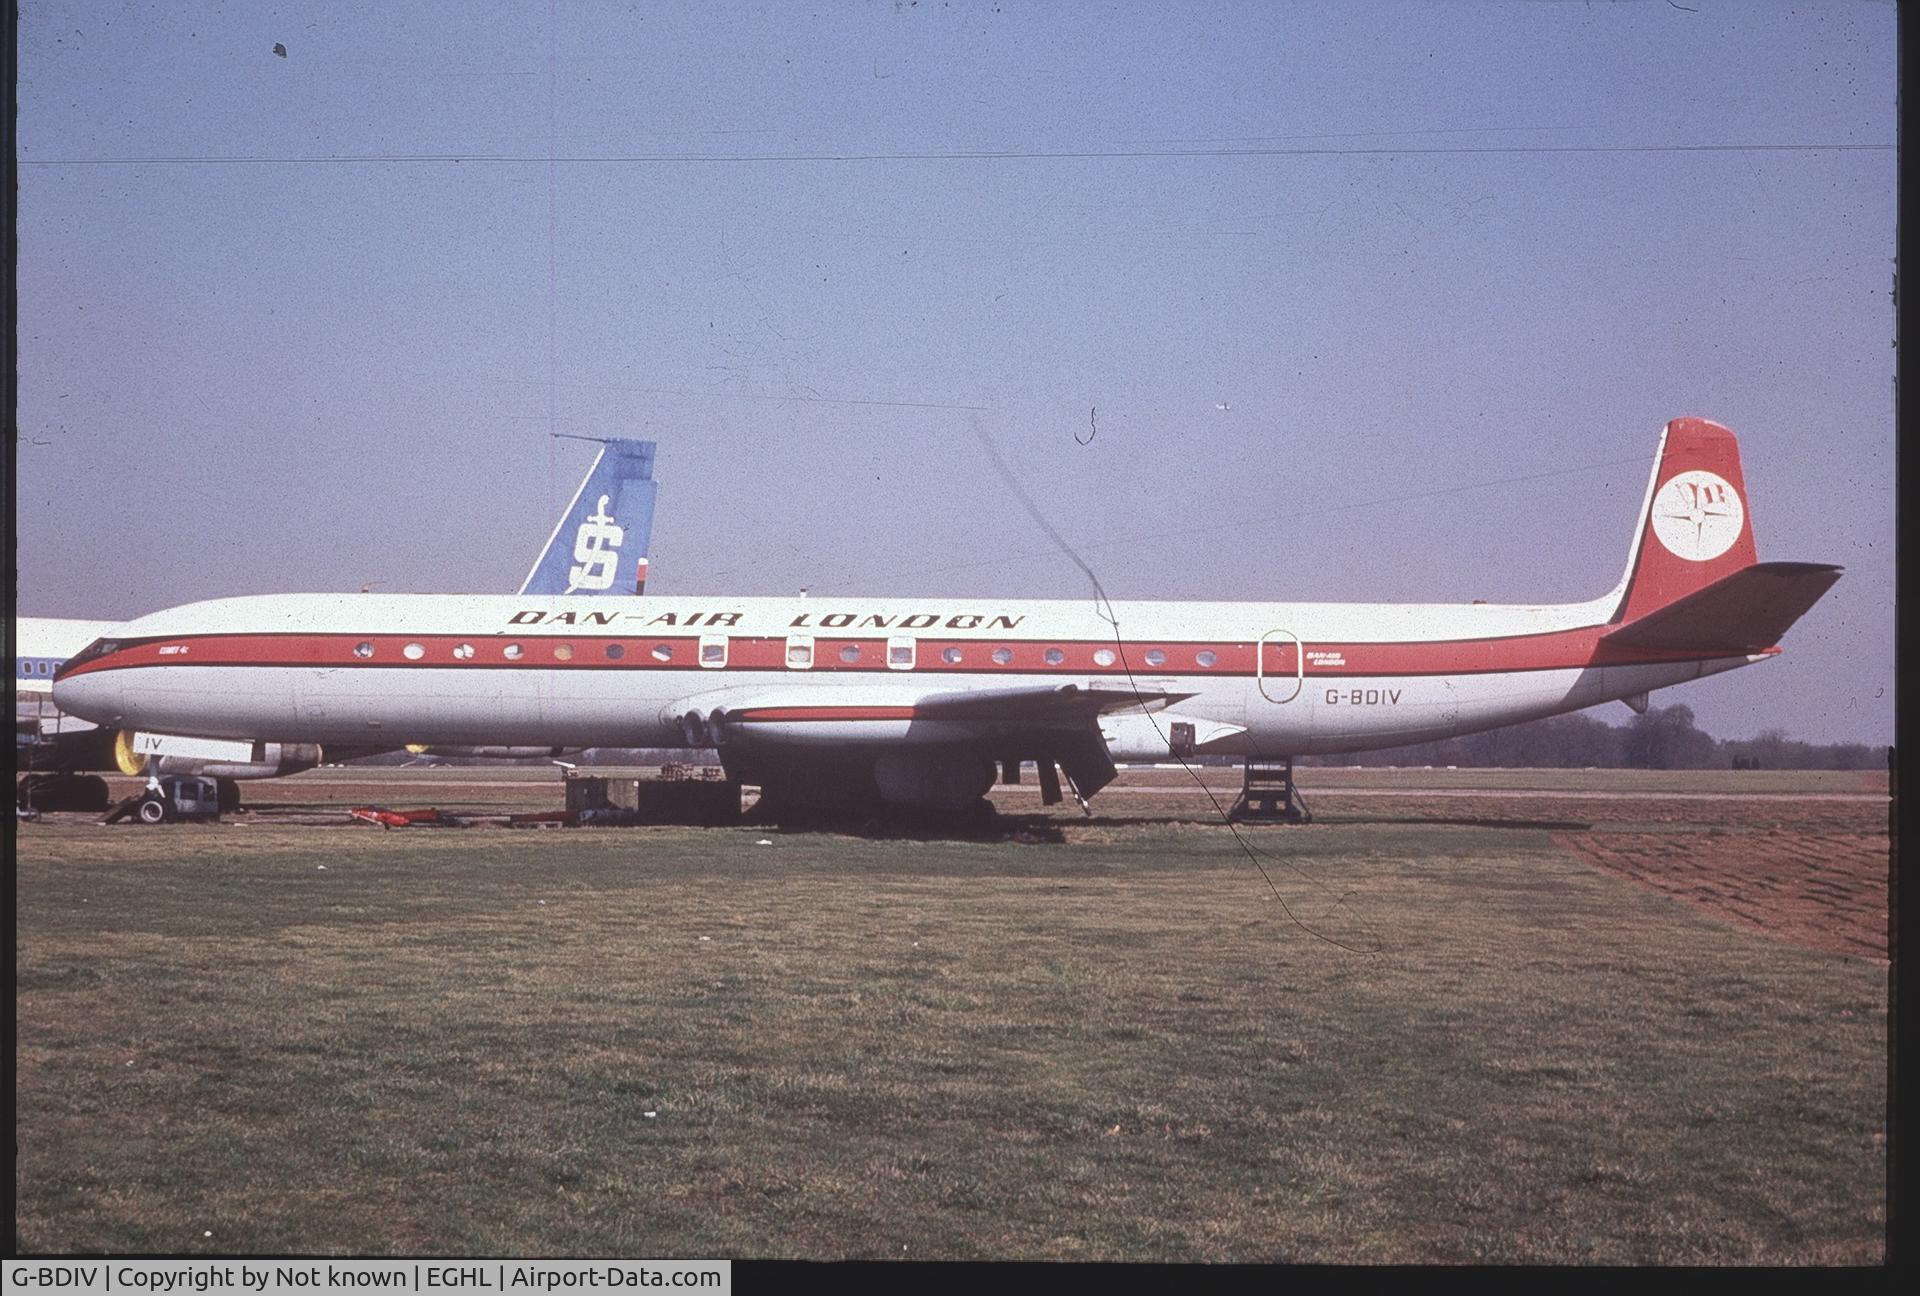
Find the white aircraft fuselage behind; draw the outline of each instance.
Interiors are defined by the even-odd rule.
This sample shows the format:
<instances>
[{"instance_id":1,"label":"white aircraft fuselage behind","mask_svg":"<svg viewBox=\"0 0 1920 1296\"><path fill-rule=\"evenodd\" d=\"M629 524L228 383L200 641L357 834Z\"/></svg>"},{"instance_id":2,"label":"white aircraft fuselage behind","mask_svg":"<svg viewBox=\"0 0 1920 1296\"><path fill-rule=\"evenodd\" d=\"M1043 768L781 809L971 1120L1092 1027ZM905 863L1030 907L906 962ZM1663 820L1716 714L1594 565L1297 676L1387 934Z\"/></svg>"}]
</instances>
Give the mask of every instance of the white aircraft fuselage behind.
<instances>
[{"instance_id":1,"label":"white aircraft fuselage behind","mask_svg":"<svg viewBox=\"0 0 1920 1296\"><path fill-rule=\"evenodd\" d=\"M1622 582L1600 600L1551 606L1133 602L822 598L662 598L631 606L579 598L340 595L263 596L193 604L130 622L67 666L55 688L60 705L102 723L260 742L717 746L730 766L763 783L865 761L889 799L954 804L985 790L993 762L1054 756L1085 793L1111 778L1111 759L1164 759L1172 750L1269 755L1332 753L1406 744L1575 710L1745 665L1774 653L1777 636L1839 577L1837 567L1756 562L1733 434L1698 419L1668 425Z\"/></svg>"}]
</instances>

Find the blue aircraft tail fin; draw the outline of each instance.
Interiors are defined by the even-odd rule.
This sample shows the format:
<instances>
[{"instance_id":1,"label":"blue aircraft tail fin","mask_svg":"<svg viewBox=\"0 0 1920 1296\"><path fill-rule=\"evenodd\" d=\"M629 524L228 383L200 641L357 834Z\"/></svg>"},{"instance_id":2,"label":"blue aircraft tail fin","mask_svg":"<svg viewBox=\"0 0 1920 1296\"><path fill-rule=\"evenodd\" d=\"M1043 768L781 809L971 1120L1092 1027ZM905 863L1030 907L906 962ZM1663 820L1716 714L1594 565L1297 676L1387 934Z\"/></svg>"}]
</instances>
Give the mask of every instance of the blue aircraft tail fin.
<instances>
[{"instance_id":1,"label":"blue aircraft tail fin","mask_svg":"<svg viewBox=\"0 0 1920 1296\"><path fill-rule=\"evenodd\" d=\"M656 447L654 442L615 438L603 440L601 451L518 592L523 595L624 595L644 593L656 488L652 475Z\"/></svg>"}]
</instances>

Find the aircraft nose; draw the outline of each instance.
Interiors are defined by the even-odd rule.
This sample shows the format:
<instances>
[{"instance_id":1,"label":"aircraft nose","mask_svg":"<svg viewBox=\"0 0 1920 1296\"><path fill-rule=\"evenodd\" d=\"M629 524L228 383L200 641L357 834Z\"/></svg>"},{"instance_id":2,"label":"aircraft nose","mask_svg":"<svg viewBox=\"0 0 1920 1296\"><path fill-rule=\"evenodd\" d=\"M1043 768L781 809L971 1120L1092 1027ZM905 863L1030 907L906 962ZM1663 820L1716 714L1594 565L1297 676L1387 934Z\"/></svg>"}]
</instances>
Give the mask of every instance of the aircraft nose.
<instances>
[{"instance_id":1,"label":"aircraft nose","mask_svg":"<svg viewBox=\"0 0 1920 1296\"><path fill-rule=\"evenodd\" d=\"M124 709L123 682L112 671L98 671L54 680L51 693L55 706L62 712L103 725L115 725L121 720Z\"/></svg>"}]
</instances>

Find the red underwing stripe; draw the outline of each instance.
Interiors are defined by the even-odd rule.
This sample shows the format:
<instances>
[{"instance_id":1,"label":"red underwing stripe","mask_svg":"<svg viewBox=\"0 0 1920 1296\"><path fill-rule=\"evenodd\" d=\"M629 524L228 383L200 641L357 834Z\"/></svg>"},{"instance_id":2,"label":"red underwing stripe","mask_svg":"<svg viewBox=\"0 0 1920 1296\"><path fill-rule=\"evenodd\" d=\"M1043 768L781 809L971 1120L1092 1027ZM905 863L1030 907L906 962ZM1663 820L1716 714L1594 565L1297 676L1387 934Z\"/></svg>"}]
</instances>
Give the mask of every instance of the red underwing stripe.
<instances>
[{"instance_id":1,"label":"red underwing stripe","mask_svg":"<svg viewBox=\"0 0 1920 1296\"><path fill-rule=\"evenodd\" d=\"M728 722L761 723L841 721L910 720L916 716L918 710L911 706L852 706L824 707L775 707L753 708L729 714L726 718Z\"/></svg>"}]
</instances>

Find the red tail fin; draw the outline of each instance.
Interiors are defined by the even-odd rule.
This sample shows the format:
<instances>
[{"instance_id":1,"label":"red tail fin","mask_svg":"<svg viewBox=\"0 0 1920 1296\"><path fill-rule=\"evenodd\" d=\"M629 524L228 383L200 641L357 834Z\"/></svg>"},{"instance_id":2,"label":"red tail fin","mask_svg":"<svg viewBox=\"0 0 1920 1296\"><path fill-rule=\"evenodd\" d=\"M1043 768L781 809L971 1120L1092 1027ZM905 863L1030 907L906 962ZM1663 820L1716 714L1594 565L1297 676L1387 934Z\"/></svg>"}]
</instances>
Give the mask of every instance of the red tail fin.
<instances>
[{"instance_id":1,"label":"red tail fin","mask_svg":"<svg viewBox=\"0 0 1920 1296\"><path fill-rule=\"evenodd\" d=\"M1613 623L1630 622L1755 563L1757 556L1737 441L1731 430L1702 418L1680 418L1667 423Z\"/></svg>"}]
</instances>

